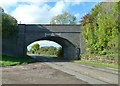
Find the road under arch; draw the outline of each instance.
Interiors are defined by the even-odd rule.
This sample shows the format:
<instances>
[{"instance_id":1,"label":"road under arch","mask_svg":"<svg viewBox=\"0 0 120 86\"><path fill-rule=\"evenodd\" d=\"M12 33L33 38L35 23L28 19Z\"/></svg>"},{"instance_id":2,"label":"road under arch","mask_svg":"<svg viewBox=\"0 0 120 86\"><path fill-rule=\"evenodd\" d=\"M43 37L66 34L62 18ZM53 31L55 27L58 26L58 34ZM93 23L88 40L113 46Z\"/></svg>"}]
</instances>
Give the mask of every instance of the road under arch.
<instances>
[{"instance_id":1,"label":"road under arch","mask_svg":"<svg viewBox=\"0 0 120 86\"><path fill-rule=\"evenodd\" d=\"M44 37L36 41L48 40L49 41L53 41L57 43L62 46L63 52L63 56L62 54L63 58L74 59L78 57L79 60L80 51L77 47L68 40L67 39L56 36L47 36L49 37ZM27 44L26 48L28 46Z\"/></svg>"}]
</instances>

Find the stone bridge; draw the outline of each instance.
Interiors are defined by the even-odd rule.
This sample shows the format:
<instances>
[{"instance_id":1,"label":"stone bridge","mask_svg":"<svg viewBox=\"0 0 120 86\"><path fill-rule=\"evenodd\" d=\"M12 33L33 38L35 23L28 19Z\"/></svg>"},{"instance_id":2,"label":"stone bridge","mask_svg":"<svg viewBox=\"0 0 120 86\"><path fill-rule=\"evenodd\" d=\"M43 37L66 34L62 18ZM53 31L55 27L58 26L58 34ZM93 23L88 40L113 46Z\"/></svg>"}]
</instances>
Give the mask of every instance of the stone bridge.
<instances>
[{"instance_id":1,"label":"stone bridge","mask_svg":"<svg viewBox=\"0 0 120 86\"><path fill-rule=\"evenodd\" d=\"M79 59L79 55L84 52L82 41L82 37L81 32L80 25L58 25L42 24L44 25L38 24L19 24L18 27L18 33L12 37L8 39L3 39L3 54L14 55L15 55L19 56L24 57L26 56L27 48L28 45L36 41L44 40L48 40L53 41L61 45L63 49L63 56L64 58L75 59Z\"/></svg>"}]
</instances>

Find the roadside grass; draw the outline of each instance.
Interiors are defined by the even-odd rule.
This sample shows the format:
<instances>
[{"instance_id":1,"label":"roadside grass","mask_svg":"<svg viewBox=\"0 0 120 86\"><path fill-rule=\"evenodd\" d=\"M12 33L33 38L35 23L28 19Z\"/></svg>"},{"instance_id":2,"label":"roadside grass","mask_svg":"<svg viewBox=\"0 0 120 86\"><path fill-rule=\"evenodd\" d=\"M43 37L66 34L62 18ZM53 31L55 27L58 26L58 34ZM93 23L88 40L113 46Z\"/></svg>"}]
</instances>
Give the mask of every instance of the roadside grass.
<instances>
[{"instance_id":1,"label":"roadside grass","mask_svg":"<svg viewBox=\"0 0 120 86\"><path fill-rule=\"evenodd\" d=\"M44 56L53 57L58 57L56 55L52 55L46 54L37 54L40 56Z\"/></svg>"},{"instance_id":2,"label":"roadside grass","mask_svg":"<svg viewBox=\"0 0 120 86\"><path fill-rule=\"evenodd\" d=\"M53 57L57 57L57 55L53 55L47 54L31 54L27 53L28 56L34 55L37 56L42 56L51 57L49 58Z\"/></svg>"},{"instance_id":3,"label":"roadside grass","mask_svg":"<svg viewBox=\"0 0 120 86\"><path fill-rule=\"evenodd\" d=\"M87 54L82 54L80 55L81 59L82 60L75 60L72 62L83 64L92 66L96 67L100 67L104 68L108 67L106 68L120 69L119 65L120 66L119 64L118 66L119 61L118 63L118 54L117 53L115 54L111 54L101 55L93 54L85 53Z\"/></svg>"},{"instance_id":4,"label":"roadside grass","mask_svg":"<svg viewBox=\"0 0 120 86\"><path fill-rule=\"evenodd\" d=\"M99 62L95 62L84 60L75 60L72 62L77 63L83 64L95 67L100 67L107 68L105 67L109 68L118 69L118 64L114 64L106 63Z\"/></svg>"},{"instance_id":5,"label":"roadside grass","mask_svg":"<svg viewBox=\"0 0 120 86\"><path fill-rule=\"evenodd\" d=\"M0 66L13 66L23 64L27 64L36 62L36 60L29 57L14 57L12 56L2 55L2 59L0 61Z\"/></svg>"},{"instance_id":6,"label":"roadside grass","mask_svg":"<svg viewBox=\"0 0 120 86\"><path fill-rule=\"evenodd\" d=\"M0 66L13 66L23 64L27 64L36 62L38 61L30 57L16 57L4 55L2 55L2 61L0 58ZM118 64L108 63L103 62L99 62L97 61L98 62L83 59L81 60L71 60L69 61L75 62L73 63L78 63L87 65L97 67L105 67L103 68L107 67L111 68L118 69ZM49 56L50 58L53 57L55 59L65 60L69 60L61 57L58 57L55 55L42 54L38 56Z\"/></svg>"}]
</instances>

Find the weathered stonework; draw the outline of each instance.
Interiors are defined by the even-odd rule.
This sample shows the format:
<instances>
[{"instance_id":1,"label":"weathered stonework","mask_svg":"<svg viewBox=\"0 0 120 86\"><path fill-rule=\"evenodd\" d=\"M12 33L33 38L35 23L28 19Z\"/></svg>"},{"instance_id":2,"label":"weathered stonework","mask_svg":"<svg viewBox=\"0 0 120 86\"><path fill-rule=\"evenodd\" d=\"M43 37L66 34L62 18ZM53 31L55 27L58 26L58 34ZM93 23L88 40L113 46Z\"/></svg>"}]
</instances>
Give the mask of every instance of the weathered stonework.
<instances>
[{"instance_id":1,"label":"weathered stonework","mask_svg":"<svg viewBox=\"0 0 120 86\"><path fill-rule=\"evenodd\" d=\"M66 58L73 59L77 59L79 58L79 54L84 52L83 46L81 40L82 36L81 35L80 25L48 25L32 24L19 24L18 27L18 32L15 36L8 39L4 39L3 37L2 48L3 46L2 50L3 54L13 55L13 56L15 55L16 57L16 55L21 57L25 57L26 56L27 46L32 43L36 41L43 40L48 40L56 42L62 46L63 48L63 57Z\"/></svg>"}]
</instances>

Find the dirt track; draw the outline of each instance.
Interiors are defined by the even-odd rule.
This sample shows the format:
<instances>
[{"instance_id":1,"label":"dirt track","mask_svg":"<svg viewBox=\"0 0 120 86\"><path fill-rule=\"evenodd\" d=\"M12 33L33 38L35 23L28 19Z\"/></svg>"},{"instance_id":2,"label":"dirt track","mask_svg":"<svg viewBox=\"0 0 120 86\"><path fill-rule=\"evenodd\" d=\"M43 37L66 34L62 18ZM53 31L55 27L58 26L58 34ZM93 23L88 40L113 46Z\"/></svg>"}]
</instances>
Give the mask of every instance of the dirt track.
<instances>
[{"instance_id":1,"label":"dirt track","mask_svg":"<svg viewBox=\"0 0 120 86\"><path fill-rule=\"evenodd\" d=\"M87 83L81 80L76 79L75 77L68 74L52 68L48 66L48 65L43 62L38 62L40 63L35 63L24 65L15 66L9 67L2 67L2 83L5 84L85 84Z\"/></svg>"}]
</instances>

